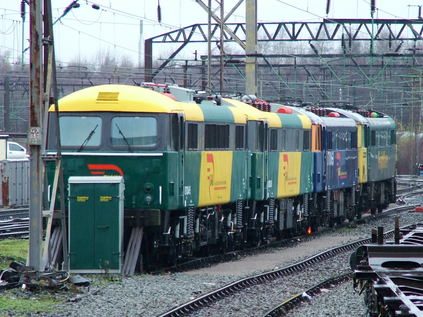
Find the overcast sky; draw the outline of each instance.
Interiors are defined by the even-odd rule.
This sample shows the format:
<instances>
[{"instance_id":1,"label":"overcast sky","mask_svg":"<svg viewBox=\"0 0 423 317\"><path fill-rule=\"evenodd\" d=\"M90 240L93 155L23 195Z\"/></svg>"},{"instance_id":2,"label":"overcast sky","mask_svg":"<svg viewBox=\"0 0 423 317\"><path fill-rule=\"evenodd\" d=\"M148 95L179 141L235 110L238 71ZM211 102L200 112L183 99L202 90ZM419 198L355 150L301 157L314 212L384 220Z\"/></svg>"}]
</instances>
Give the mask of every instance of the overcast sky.
<instances>
[{"instance_id":1,"label":"overcast sky","mask_svg":"<svg viewBox=\"0 0 423 317\"><path fill-rule=\"evenodd\" d=\"M81 60L95 65L107 52L119 61L123 59L130 59L137 66L139 57L140 29L140 21L143 21L143 40L177 28L195 23L207 23L207 13L193 0L160 0L162 22L158 23L157 10L158 0L79 0L80 7L71 10L68 14L55 24L54 30L58 63L65 64ZM295 21L321 21L326 15L326 0L258 0L258 20L264 22ZM20 14L20 0L0 0L0 53L8 52L11 62L21 61L22 20ZM416 5L422 5L423 1L415 0L376 0L377 11L375 18L417 18L418 12ZM329 18L370 18L370 0L331 0ZM53 13L54 19L58 18L72 1L68 0L52 0ZM245 22L245 6L241 5L228 22ZM29 9L26 5L26 18L24 26L24 46L28 47ZM229 11L239 0L224 0L225 13ZM183 52L183 58L189 58L195 49L188 49ZM167 57L171 48L163 46L162 51L163 57ZM203 48L199 48L201 54L206 53L206 44ZM25 62L28 62L28 51L24 54ZM99 10L92 9L93 4L99 5ZM212 0L213 7L217 7L216 1Z\"/></svg>"}]
</instances>

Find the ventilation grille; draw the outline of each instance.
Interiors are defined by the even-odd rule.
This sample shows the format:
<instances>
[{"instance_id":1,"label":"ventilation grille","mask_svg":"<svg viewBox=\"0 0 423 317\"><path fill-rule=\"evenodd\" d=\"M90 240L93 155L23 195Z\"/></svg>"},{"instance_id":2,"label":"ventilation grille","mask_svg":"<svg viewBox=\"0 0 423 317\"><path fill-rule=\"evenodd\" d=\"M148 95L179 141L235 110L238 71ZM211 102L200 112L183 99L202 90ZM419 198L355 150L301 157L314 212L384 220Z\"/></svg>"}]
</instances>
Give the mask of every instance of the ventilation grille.
<instances>
[{"instance_id":1,"label":"ventilation grille","mask_svg":"<svg viewBox=\"0 0 423 317\"><path fill-rule=\"evenodd\" d=\"M118 100L119 92L99 92L98 94L97 101L100 102L117 102Z\"/></svg>"}]
</instances>

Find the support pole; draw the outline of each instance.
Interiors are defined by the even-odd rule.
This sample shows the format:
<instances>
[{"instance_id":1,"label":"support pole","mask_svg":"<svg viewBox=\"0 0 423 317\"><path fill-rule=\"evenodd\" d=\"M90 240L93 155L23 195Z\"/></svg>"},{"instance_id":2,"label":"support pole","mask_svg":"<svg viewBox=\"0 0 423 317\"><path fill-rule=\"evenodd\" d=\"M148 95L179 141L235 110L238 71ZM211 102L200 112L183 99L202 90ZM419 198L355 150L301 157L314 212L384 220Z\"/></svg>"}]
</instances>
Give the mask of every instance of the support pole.
<instances>
[{"instance_id":1,"label":"support pole","mask_svg":"<svg viewBox=\"0 0 423 317\"><path fill-rule=\"evenodd\" d=\"M220 28L220 78L219 83L220 81L220 94L224 93L223 92L224 82L223 84L224 78L224 0L220 0Z\"/></svg>"},{"instance_id":2,"label":"support pole","mask_svg":"<svg viewBox=\"0 0 423 317\"><path fill-rule=\"evenodd\" d=\"M208 51L207 70L207 89L210 93L211 91L211 20L212 16L211 9L211 4L212 0L208 0L208 33L207 37L208 41Z\"/></svg>"},{"instance_id":3,"label":"support pole","mask_svg":"<svg viewBox=\"0 0 423 317\"><path fill-rule=\"evenodd\" d=\"M143 21L141 18L139 26L139 33L140 31L139 37L138 54L138 68L141 68L142 66L142 56L143 42Z\"/></svg>"},{"instance_id":4,"label":"support pole","mask_svg":"<svg viewBox=\"0 0 423 317\"><path fill-rule=\"evenodd\" d=\"M153 60L152 53L153 55L152 48L152 43L153 45L152 39L148 39L144 41L144 80L147 82L151 82L153 79L152 75L153 71Z\"/></svg>"},{"instance_id":5,"label":"support pole","mask_svg":"<svg viewBox=\"0 0 423 317\"><path fill-rule=\"evenodd\" d=\"M30 218L29 243L29 254L28 265L37 271L42 271L41 258L42 228L42 204L41 200L42 194L42 185L43 165L41 161L42 119L42 114L43 100L42 95L43 91L42 84L42 54L41 50L42 30L42 19L41 15L42 9L40 0L30 0L30 92L30 124L28 136L28 141L30 153L30 197L29 214Z\"/></svg>"},{"instance_id":6,"label":"support pole","mask_svg":"<svg viewBox=\"0 0 423 317\"><path fill-rule=\"evenodd\" d=\"M246 75L246 94L251 95L257 95L257 78L256 65L257 43L257 0L246 0L246 49L245 47L246 59L245 69Z\"/></svg>"},{"instance_id":7,"label":"support pole","mask_svg":"<svg viewBox=\"0 0 423 317\"><path fill-rule=\"evenodd\" d=\"M6 76L4 79L4 101L3 116L4 124L3 129L8 132L11 131L10 122L10 84L9 77Z\"/></svg>"},{"instance_id":8,"label":"support pole","mask_svg":"<svg viewBox=\"0 0 423 317\"><path fill-rule=\"evenodd\" d=\"M53 195L50 207L50 214L46 231L44 251L42 262L43 268L52 266L50 254L50 241L55 205L57 190L59 188L60 196L60 212L62 240L63 262L63 269L68 270L67 228L66 221L65 203L64 198L65 194L64 189L64 183L61 159L60 127L57 83L53 28L52 15L51 0L44 0L44 34L46 39L44 46L44 54L45 78L44 89L45 97L44 104L45 114L52 103L54 105L56 114L55 119L57 128L56 137L56 160L55 177L52 191ZM47 124L47 117L43 123Z\"/></svg>"},{"instance_id":9,"label":"support pole","mask_svg":"<svg viewBox=\"0 0 423 317\"><path fill-rule=\"evenodd\" d=\"M25 19L26 11L25 7L26 5L25 0L21 0L21 10L22 26L21 31L22 29L21 40L21 66L23 70L24 62L25 42L25 38L24 40L25 34Z\"/></svg>"}]
</instances>

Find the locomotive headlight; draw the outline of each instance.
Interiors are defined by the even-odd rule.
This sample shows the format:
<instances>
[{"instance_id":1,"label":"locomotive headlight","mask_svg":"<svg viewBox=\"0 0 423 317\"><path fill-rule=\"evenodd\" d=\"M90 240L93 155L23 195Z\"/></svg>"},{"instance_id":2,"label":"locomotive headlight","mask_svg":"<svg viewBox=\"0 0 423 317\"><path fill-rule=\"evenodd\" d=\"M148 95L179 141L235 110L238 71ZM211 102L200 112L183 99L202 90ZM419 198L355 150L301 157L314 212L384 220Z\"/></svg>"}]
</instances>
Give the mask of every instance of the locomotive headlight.
<instances>
[{"instance_id":1,"label":"locomotive headlight","mask_svg":"<svg viewBox=\"0 0 423 317\"><path fill-rule=\"evenodd\" d=\"M149 183L145 183L144 186L144 190L146 193L150 193L153 189L153 184Z\"/></svg>"},{"instance_id":2,"label":"locomotive headlight","mask_svg":"<svg viewBox=\"0 0 423 317\"><path fill-rule=\"evenodd\" d=\"M152 202L153 198L152 195L148 194L146 195L145 195L144 199L147 205L148 205Z\"/></svg>"}]
</instances>

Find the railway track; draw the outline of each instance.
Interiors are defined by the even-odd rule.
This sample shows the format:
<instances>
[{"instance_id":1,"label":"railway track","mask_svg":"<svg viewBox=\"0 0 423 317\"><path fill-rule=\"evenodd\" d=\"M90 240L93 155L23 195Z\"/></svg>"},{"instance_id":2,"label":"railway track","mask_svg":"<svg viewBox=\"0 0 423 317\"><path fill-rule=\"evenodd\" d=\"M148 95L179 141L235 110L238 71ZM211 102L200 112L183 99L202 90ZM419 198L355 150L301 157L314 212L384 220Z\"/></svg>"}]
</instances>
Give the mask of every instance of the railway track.
<instances>
[{"instance_id":1,"label":"railway track","mask_svg":"<svg viewBox=\"0 0 423 317\"><path fill-rule=\"evenodd\" d=\"M350 280L353 274L354 273L350 271L334 277L329 278L315 285L308 289L298 293L287 299L283 301L265 313L263 317L274 317L285 316L287 312L299 305L304 301L309 300L310 297L316 295L320 293L322 289L331 287L334 285Z\"/></svg>"},{"instance_id":2,"label":"railway track","mask_svg":"<svg viewBox=\"0 0 423 317\"><path fill-rule=\"evenodd\" d=\"M15 219L5 220L0 220L0 239L11 238L11 237L16 238L27 238L29 234L29 218L13 218Z\"/></svg>"},{"instance_id":3,"label":"railway track","mask_svg":"<svg viewBox=\"0 0 423 317\"><path fill-rule=\"evenodd\" d=\"M165 272L181 272L189 270L196 269L218 263L228 261L235 260L247 255L267 249L272 248L294 246L297 242L299 237L292 237L294 238L272 241L270 241L266 244L257 247L253 247L245 249L232 251L220 254L217 254L206 257L196 258L176 264L172 266L158 269L159 270L149 273L154 274L161 274ZM414 195L418 195L423 193L423 191L419 191L407 192L398 197L400 203L405 205L393 207L381 213L368 217L363 217L353 222L360 223L370 221L376 218L388 216L394 213L399 212L406 211L414 209L417 205L410 205L406 203L406 199ZM316 236L329 230L333 230L333 228L323 228L319 231L311 236L301 236L301 240L308 239L312 239ZM339 225L335 228L340 228L351 224L347 224Z\"/></svg>"},{"instance_id":4,"label":"railway track","mask_svg":"<svg viewBox=\"0 0 423 317\"><path fill-rule=\"evenodd\" d=\"M25 207L21 208L16 208L0 209L0 220L8 220L16 218L28 218L29 216L29 209L28 207Z\"/></svg>"},{"instance_id":5,"label":"railway track","mask_svg":"<svg viewBox=\"0 0 423 317\"><path fill-rule=\"evenodd\" d=\"M27 238L29 234L29 210L26 206L26 208L18 208L4 209L0 209L0 239L11 238Z\"/></svg>"},{"instance_id":6,"label":"railway track","mask_svg":"<svg viewBox=\"0 0 423 317\"><path fill-rule=\"evenodd\" d=\"M338 255L354 250L359 246L371 242L371 238L360 240L327 250L295 264L287 266L283 268L241 279L207 293L196 298L172 309L160 315L160 317L183 316L210 305L215 302L235 294L253 286L272 282L278 279L287 277L294 274L301 272L310 267L320 262L333 258ZM401 207L397 207L389 210L389 213L414 209L414 206L405 206ZM393 234L393 230L384 234L384 239L391 237ZM295 301L294 297L291 301L283 301L292 307ZM287 305L283 308L286 309Z\"/></svg>"}]
</instances>

